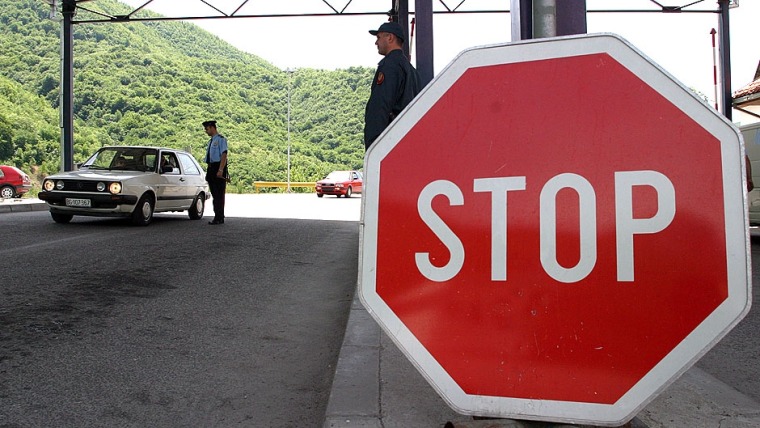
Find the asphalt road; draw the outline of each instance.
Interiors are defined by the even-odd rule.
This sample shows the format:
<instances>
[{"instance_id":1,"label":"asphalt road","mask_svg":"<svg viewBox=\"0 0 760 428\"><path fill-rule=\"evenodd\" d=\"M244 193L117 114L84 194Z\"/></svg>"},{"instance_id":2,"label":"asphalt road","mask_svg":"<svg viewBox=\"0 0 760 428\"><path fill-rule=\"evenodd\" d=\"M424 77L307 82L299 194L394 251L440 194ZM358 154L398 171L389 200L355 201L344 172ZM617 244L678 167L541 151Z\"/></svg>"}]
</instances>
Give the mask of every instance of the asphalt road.
<instances>
[{"instance_id":1,"label":"asphalt road","mask_svg":"<svg viewBox=\"0 0 760 428\"><path fill-rule=\"evenodd\" d=\"M1 214L0 279L0 427L34 427L321 426L357 278L358 222L259 218L231 218L222 226L212 226L177 215L159 215L150 227L134 227L121 220L78 217L69 225L54 224L47 212Z\"/></svg>"},{"instance_id":2,"label":"asphalt road","mask_svg":"<svg viewBox=\"0 0 760 428\"><path fill-rule=\"evenodd\" d=\"M44 427L315 426L322 424L357 274L359 199L314 198L299 194L285 200L267 195L233 200L232 216L222 228L188 220L185 215L158 215L154 224L144 229L119 220L76 217L70 225L53 224L47 212L0 213L0 427ZM697 363L697 367L754 401L760 401L760 341L755 333L760 330L760 309L757 302L745 319ZM760 296L760 238L752 237L754 303ZM415 392L398 395L408 404L415 401ZM321 221L316 218L334 218L342 221Z\"/></svg>"}]
</instances>

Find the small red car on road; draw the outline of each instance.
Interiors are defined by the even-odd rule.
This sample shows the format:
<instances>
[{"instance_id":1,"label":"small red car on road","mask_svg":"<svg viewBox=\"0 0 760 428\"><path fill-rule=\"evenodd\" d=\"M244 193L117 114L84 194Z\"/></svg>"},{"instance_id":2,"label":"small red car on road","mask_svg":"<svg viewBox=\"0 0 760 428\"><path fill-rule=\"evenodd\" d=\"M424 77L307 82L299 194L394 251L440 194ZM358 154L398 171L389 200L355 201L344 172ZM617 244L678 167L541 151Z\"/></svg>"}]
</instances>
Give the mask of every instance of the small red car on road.
<instances>
[{"instance_id":1,"label":"small red car on road","mask_svg":"<svg viewBox=\"0 0 760 428\"><path fill-rule=\"evenodd\" d=\"M29 176L18 168L12 166L0 165L0 198L18 198L30 190L32 185Z\"/></svg>"},{"instance_id":2,"label":"small red car on road","mask_svg":"<svg viewBox=\"0 0 760 428\"><path fill-rule=\"evenodd\" d=\"M316 182L315 189L318 197L322 198L324 194L335 195L339 197L342 195L348 198L354 193L362 193L363 174L359 171L350 170L352 171L333 171L325 178Z\"/></svg>"}]
</instances>

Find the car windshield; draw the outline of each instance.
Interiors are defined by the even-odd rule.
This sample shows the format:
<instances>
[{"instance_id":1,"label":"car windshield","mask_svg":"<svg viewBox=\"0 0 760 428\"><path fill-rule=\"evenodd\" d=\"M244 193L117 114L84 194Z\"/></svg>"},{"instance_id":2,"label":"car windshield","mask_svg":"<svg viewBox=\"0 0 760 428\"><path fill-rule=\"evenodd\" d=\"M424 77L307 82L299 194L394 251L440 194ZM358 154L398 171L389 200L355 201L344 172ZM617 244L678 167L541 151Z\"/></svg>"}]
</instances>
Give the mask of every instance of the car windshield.
<instances>
[{"instance_id":1,"label":"car windshield","mask_svg":"<svg viewBox=\"0 0 760 428\"><path fill-rule=\"evenodd\" d=\"M332 171L325 179L325 180L332 181L349 181L350 179L350 175L348 171Z\"/></svg>"},{"instance_id":2,"label":"car windshield","mask_svg":"<svg viewBox=\"0 0 760 428\"><path fill-rule=\"evenodd\" d=\"M96 169L113 170L136 171L155 171L156 167L157 150L148 148L138 147L107 147L101 149L80 166L80 169Z\"/></svg>"}]
</instances>

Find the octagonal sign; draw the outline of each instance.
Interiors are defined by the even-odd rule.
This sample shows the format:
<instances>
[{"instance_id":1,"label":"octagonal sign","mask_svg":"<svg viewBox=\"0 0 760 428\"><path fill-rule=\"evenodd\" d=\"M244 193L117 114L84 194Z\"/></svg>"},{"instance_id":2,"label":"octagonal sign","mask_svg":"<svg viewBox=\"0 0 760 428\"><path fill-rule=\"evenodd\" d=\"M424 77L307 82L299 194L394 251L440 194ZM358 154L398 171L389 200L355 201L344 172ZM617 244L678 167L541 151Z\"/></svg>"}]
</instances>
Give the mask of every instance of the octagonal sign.
<instances>
[{"instance_id":1,"label":"octagonal sign","mask_svg":"<svg viewBox=\"0 0 760 428\"><path fill-rule=\"evenodd\" d=\"M405 110L366 153L359 291L364 306L450 406L463 414L576 423L623 424L703 355L748 312L750 305L750 268L743 143L736 128L619 36L600 34L474 48L461 53Z\"/></svg>"}]
</instances>

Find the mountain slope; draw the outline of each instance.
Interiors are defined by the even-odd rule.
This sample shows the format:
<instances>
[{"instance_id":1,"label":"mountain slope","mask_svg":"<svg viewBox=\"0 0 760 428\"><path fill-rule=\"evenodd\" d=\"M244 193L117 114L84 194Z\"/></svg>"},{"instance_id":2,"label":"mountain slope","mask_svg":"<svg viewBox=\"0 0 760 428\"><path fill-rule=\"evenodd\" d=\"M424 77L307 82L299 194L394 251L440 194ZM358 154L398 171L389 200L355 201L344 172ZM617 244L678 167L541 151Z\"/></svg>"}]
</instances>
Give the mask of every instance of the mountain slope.
<instances>
[{"instance_id":1,"label":"mountain slope","mask_svg":"<svg viewBox=\"0 0 760 428\"><path fill-rule=\"evenodd\" d=\"M287 176L287 115L288 75L259 57L242 52L193 24L181 22L110 23L74 25L74 60L75 162L81 162L98 147L109 144L133 144L160 145L190 149L197 158L202 159L207 138L199 124L205 120L218 120L220 132L229 139L234 176L233 189L249 191L254 180L285 180ZM7 55L0 56L1 84L24 94L0 92L0 103L9 107L0 111L0 162L13 163L30 170L39 169L41 174L57 171L60 157L57 107L60 75L60 23L49 20L47 4L36 0L0 0L0 6L4 12L0 20L0 47ZM368 96L373 70L358 67L333 71L299 69L291 77L291 180L312 182L333 169L361 168L363 159L362 133L364 104ZM106 6L110 12L121 6L111 0L87 3L90 10ZM22 124L18 119L28 110L39 112ZM34 137L22 134L32 128L40 130Z\"/></svg>"}]
</instances>

